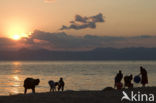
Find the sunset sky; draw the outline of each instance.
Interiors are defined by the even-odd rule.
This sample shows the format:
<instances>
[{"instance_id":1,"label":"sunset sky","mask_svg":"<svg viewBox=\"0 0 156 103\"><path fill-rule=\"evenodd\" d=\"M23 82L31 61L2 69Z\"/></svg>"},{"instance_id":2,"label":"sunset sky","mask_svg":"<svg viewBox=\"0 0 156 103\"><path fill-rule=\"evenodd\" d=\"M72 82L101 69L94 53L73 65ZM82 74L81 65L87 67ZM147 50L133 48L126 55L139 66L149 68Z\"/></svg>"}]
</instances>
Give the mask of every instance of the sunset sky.
<instances>
[{"instance_id":1,"label":"sunset sky","mask_svg":"<svg viewBox=\"0 0 156 103\"><path fill-rule=\"evenodd\" d=\"M120 44L119 48L120 47L139 47L137 46L146 47L155 47L156 23L156 11L156 0L0 0L0 37L1 41L0 46L10 48L10 47L14 48L15 47L20 48L30 46L30 40L31 42L31 46L39 48L46 44L45 48L49 48L52 50L57 48L62 49L82 49L100 47L115 47ZM26 44L19 40L21 37L25 37ZM119 37L123 36L124 40L123 39L119 41ZM57 42L62 40L62 43L67 43L63 45L59 42ZM81 43L88 44L81 47ZM142 41L151 41L146 44ZM9 40L11 43L9 44L5 42ZM68 44L65 38L68 37ZM109 44L107 41L114 41ZM11 38L11 40L9 39L6 40L6 38ZM109 36L109 40L107 37L104 36ZM15 42L14 46L12 42ZM56 35L56 37L52 36ZM94 38L96 39L89 39Z\"/></svg>"}]
</instances>

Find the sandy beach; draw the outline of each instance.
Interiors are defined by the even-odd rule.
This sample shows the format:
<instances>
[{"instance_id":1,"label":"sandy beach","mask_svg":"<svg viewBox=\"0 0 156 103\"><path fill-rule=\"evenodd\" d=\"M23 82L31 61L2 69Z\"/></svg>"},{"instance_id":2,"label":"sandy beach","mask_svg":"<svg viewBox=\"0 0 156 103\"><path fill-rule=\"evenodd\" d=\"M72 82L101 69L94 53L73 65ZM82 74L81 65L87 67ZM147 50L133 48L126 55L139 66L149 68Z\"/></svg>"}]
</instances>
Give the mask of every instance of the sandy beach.
<instances>
[{"instance_id":1,"label":"sandy beach","mask_svg":"<svg viewBox=\"0 0 156 103\"><path fill-rule=\"evenodd\" d=\"M67 91L63 92L47 93L46 93L27 94L27 95L22 94L7 96L1 96L0 99L0 103L121 103L121 99L123 95L122 92L123 91L124 91L128 94L132 91L134 91L136 93L140 92L141 95L141 93L152 94L156 95L156 87L145 87L147 88L142 88L128 89L116 90L109 88L105 88L104 90L100 91Z\"/></svg>"}]
</instances>

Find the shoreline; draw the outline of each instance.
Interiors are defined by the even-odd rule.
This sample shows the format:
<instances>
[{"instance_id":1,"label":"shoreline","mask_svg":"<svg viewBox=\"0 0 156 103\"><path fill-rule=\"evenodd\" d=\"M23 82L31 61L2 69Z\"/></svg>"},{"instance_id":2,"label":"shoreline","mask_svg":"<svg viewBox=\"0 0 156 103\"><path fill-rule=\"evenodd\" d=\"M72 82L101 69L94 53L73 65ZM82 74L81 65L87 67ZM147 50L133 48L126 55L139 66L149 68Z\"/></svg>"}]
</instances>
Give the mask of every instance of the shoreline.
<instances>
[{"instance_id":1,"label":"shoreline","mask_svg":"<svg viewBox=\"0 0 156 103\"><path fill-rule=\"evenodd\" d=\"M20 94L8 96L0 96L0 103L88 103L121 103L121 99L123 95L122 92L123 91L130 93L132 91L134 91L136 93L144 93L148 94L152 93L152 94L156 95L156 87L139 87L131 89L126 89L116 90L110 87L107 87L100 91L74 91L70 90L62 92L50 92L52 93L47 92L43 93L29 94Z\"/></svg>"}]
</instances>

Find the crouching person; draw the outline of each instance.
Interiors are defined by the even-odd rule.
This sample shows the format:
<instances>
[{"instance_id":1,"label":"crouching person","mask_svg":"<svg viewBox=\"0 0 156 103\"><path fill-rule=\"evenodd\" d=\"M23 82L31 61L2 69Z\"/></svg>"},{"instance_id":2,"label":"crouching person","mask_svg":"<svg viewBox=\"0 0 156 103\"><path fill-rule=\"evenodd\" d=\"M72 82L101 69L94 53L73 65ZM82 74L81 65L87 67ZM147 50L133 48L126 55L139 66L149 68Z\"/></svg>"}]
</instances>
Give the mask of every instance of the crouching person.
<instances>
[{"instance_id":1,"label":"crouching person","mask_svg":"<svg viewBox=\"0 0 156 103\"><path fill-rule=\"evenodd\" d=\"M133 79L133 75L132 74L129 76L125 76L124 79L124 89L125 87L132 88L133 88L133 83L131 83L132 79Z\"/></svg>"},{"instance_id":2,"label":"crouching person","mask_svg":"<svg viewBox=\"0 0 156 103\"><path fill-rule=\"evenodd\" d=\"M40 81L39 79L27 78L24 80L24 86L25 90L24 93L26 94L27 93L27 89L32 89L32 93L35 93L35 86L39 85Z\"/></svg>"},{"instance_id":3,"label":"crouching person","mask_svg":"<svg viewBox=\"0 0 156 103\"><path fill-rule=\"evenodd\" d=\"M55 92L56 90L57 85L58 87L58 82L54 82L53 80L50 80L48 83L50 87L50 93L51 91Z\"/></svg>"}]
</instances>

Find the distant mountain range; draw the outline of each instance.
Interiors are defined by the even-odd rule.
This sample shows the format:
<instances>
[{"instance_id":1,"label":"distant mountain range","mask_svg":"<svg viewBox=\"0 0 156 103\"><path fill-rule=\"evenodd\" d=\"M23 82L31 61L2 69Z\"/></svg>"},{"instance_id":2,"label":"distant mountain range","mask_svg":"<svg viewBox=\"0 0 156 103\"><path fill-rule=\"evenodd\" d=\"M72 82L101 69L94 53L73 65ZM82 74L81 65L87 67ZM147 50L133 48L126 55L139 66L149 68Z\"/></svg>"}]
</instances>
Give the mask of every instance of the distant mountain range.
<instances>
[{"instance_id":1,"label":"distant mountain range","mask_svg":"<svg viewBox=\"0 0 156 103\"><path fill-rule=\"evenodd\" d=\"M112 48L96 48L96 49L89 51L50 51L42 49L43 50L36 50L22 49L18 51L0 51L0 59L1 61L14 60L61 60L59 61L68 60L88 60L156 60L156 48L124 48L120 49Z\"/></svg>"}]
</instances>

